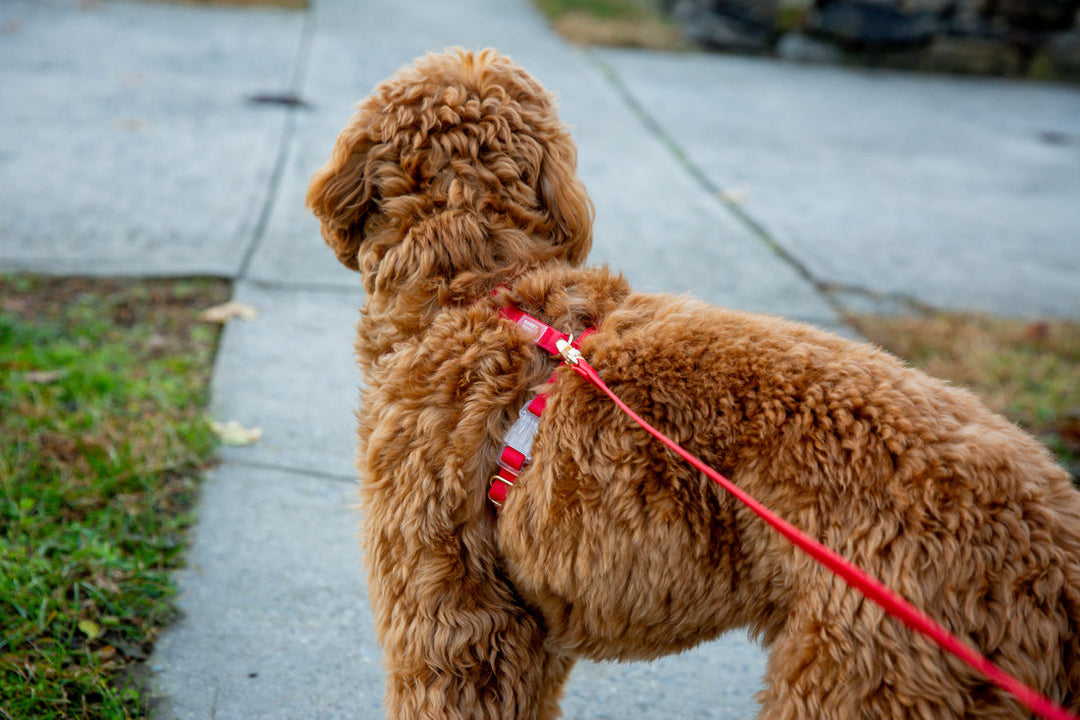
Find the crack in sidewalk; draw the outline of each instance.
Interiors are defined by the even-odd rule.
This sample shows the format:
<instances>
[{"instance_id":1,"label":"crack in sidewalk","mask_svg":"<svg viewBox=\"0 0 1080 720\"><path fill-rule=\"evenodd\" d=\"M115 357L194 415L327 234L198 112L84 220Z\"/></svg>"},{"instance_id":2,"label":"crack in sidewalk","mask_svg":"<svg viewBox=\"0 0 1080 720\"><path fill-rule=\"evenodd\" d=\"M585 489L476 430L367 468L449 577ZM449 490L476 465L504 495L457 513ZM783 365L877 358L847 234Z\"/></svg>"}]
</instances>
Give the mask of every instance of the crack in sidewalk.
<instances>
[{"instance_id":1,"label":"crack in sidewalk","mask_svg":"<svg viewBox=\"0 0 1080 720\"><path fill-rule=\"evenodd\" d=\"M247 278L254 256L261 246L279 194L287 161L292 150L297 124L297 113L305 109L304 102L286 103L282 131L275 158L268 181L266 194L253 228L249 242L239 265L235 279ZM315 9L309 9L304 15L288 93L281 97L300 98L306 82L316 27Z\"/></svg>"},{"instance_id":2,"label":"crack in sidewalk","mask_svg":"<svg viewBox=\"0 0 1080 720\"><path fill-rule=\"evenodd\" d=\"M237 467L278 472L284 474L302 476L320 480L351 484L355 483L357 479L355 475L349 475L311 468L266 461L241 459L234 456L218 456L222 465L229 465Z\"/></svg>"},{"instance_id":3,"label":"crack in sidewalk","mask_svg":"<svg viewBox=\"0 0 1080 720\"><path fill-rule=\"evenodd\" d=\"M731 194L715 184L698 165L694 163L683 149L638 99L613 68L609 65L594 50L586 49L586 54L647 130L668 150L682 168L690 175L692 179L729 212L761 242L814 288L842 319L845 313L844 309L831 292L832 285L816 277L805 265L770 234L763 224L748 213L739 203L732 199Z\"/></svg>"}]
</instances>

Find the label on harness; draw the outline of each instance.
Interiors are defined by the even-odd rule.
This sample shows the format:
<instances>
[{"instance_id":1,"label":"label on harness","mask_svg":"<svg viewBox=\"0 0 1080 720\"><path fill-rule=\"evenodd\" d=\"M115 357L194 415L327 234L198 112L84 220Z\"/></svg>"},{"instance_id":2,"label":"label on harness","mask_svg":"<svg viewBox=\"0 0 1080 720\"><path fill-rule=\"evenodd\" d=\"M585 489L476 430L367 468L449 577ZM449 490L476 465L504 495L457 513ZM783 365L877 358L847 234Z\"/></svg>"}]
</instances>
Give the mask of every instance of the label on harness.
<instances>
[{"instance_id":1,"label":"label on harness","mask_svg":"<svg viewBox=\"0 0 1080 720\"><path fill-rule=\"evenodd\" d=\"M530 341L535 342L541 337L547 328L543 324L531 317L524 315L518 319L517 323L529 336Z\"/></svg>"}]
</instances>

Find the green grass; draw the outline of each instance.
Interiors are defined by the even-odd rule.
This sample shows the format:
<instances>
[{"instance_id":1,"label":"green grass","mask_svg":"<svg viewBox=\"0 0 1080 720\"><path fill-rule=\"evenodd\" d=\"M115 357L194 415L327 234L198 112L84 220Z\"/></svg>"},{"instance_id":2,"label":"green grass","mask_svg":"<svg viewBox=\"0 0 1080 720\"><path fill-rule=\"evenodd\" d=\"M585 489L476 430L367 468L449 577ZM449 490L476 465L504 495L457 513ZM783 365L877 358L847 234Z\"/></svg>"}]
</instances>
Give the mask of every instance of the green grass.
<instances>
[{"instance_id":1,"label":"green grass","mask_svg":"<svg viewBox=\"0 0 1080 720\"><path fill-rule=\"evenodd\" d=\"M570 13L579 13L602 19L640 19L650 13L651 5L642 0L535 0L535 4L551 21Z\"/></svg>"},{"instance_id":2,"label":"green grass","mask_svg":"<svg viewBox=\"0 0 1080 720\"><path fill-rule=\"evenodd\" d=\"M123 718L144 716L147 706L135 677L161 628L174 618L172 571L179 565L199 474L216 444L203 411L218 328L194 322L198 310L227 298L228 284L218 281L101 281L0 276L0 628L0 718Z\"/></svg>"}]
</instances>

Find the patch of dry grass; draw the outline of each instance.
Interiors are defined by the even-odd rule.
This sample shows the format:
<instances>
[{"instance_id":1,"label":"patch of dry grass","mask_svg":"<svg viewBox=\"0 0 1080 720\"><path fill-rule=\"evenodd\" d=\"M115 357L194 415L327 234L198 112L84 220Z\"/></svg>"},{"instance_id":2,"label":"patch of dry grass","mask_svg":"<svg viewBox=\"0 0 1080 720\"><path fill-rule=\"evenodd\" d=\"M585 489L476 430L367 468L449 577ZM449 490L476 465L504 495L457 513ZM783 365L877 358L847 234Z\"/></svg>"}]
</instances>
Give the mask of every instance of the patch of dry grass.
<instances>
[{"instance_id":1,"label":"patch of dry grass","mask_svg":"<svg viewBox=\"0 0 1080 720\"><path fill-rule=\"evenodd\" d=\"M1080 322L1061 320L1016 320L969 314L941 312L909 317L854 315L848 319L863 336L930 374L975 391L991 407L1047 442L1068 463L1075 464L1080 456Z\"/></svg>"},{"instance_id":2,"label":"patch of dry grass","mask_svg":"<svg viewBox=\"0 0 1080 720\"><path fill-rule=\"evenodd\" d=\"M553 28L567 40L577 45L584 46L592 45L660 50L684 50L689 48L689 44L681 36L678 30L670 23L658 17L651 17L639 19L613 18L598 18L581 12L570 12L553 21Z\"/></svg>"},{"instance_id":3,"label":"patch of dry grass","mask_svg":"<svg viewBox=\"0 0 1080 720\"><path fill-rule=\"evenodd\" d=\"M557 32L570 42L581 46L593 45L664 50L686 50L692 46L680 36L679 32L659 11L655 3L644 0L535 0L538 8L543 12Z\"/></svg>"}]
</instances>

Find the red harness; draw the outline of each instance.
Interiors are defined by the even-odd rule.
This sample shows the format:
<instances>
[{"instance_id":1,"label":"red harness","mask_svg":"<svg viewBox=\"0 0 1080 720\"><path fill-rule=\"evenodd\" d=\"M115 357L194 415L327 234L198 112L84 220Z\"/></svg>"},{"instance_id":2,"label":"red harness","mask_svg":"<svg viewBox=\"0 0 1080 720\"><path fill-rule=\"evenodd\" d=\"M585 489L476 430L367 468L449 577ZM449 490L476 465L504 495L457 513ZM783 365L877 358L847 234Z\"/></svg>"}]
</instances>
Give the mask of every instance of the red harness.
<instances>
[{"instance_id":1,"label":"red harness","mask_svg":"<svg viewBox=\"0 0 1080 720\"><path fill-rule=\"evenodd\" d=\"M665 436L636 414L610 390L592 366L583 358L575 340L515 308L505 307L499 310L500 316L511 320L526 331L538 346L561 357L575 372L604 393L633 420L690 464L716 482L791 542L893 616L980 672L998 686L1011 694L1029 710L1049 720L1080 720L1077 716L1000 668L969 645L958 638L879 580L781 518L733 483ZM526 406L507 437L500 458L500 469L493 478L489 496L496 505L500 507L519 472L529 461L533 437L546 401L546 394L540 394ZM520 435L527 435L527 441L515 437L515 430L521 422ZM590 327L582 337L594 331Z\"/></svg>"},{"instance_id":2,"label":"red harness","mask_svg":"<svg viewBox=\"0 0 1080 720\"><path fill-rule=\"evenodd\" d=\"M501 508L511 487L524 467L531 461L531 448L539 423L539 419L546 405L547 393L540 393L521 409L518 418L507 433L499 456L497 472L492 476L488 497L497 508ZM576 350L581 339L595 331L590 327L576 341L544 323L514 307L502 307L499 312L500 316L514 322L525 331L536 345L554 355L560 355L562 343L567 343ZM547 382L555 382L554 372Z\"/></svg>"}]
</instances>

